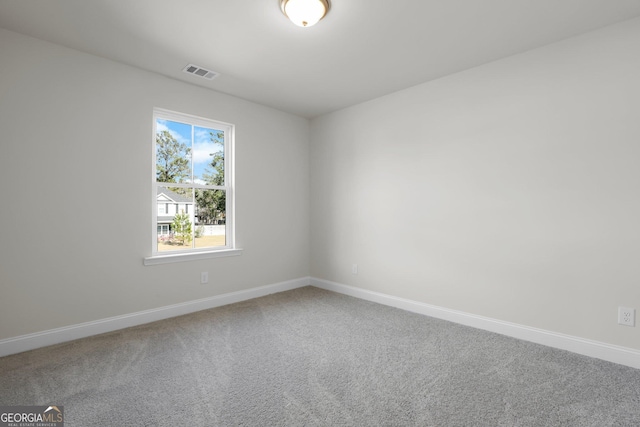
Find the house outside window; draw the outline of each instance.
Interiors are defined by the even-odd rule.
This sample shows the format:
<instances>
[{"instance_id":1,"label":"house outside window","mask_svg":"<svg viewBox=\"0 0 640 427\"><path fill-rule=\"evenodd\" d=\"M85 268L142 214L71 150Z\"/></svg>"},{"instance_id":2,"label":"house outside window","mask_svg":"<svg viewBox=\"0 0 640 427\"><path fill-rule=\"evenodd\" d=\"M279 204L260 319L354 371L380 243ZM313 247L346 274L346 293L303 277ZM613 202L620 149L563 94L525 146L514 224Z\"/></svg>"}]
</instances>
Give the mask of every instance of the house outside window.
<instances>
[{"instance_id":1,"label":"house outside window","mask_svg":"<svg viewBox=\"0 0 640 427\"><path fill-rule=\"evenodd\" d=\"M233 221L233 146L234 126L212 120L159 109L154 109L154 168L153 185L155 197L153 212L153 256L234 250Z\"/></svg>"}]
</instances>

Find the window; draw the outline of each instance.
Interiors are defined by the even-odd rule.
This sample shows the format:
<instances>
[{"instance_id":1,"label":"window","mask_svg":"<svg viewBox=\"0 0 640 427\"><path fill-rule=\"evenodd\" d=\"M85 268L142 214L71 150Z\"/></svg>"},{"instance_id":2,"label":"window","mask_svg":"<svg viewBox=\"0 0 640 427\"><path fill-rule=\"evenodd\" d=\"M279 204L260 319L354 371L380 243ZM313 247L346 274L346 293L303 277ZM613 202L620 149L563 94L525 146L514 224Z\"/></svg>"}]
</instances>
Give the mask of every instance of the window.
<instances>
[{"instance_id":1,"label":"window","mask_svg":"<svg viewBox=\"0 0 640 427\"><path fill-rule=\"evenodd\" d=\"M234 126L229 124L155 108L153 120L154 147L153 152L154 173L153 178L153 241L152 256L144 260L146 265L162 262L202 258L207 256L240 255L234 246L233 187L233 150ZM196 257L182 257L195 253Z\"/></svg>"}]
</instances>

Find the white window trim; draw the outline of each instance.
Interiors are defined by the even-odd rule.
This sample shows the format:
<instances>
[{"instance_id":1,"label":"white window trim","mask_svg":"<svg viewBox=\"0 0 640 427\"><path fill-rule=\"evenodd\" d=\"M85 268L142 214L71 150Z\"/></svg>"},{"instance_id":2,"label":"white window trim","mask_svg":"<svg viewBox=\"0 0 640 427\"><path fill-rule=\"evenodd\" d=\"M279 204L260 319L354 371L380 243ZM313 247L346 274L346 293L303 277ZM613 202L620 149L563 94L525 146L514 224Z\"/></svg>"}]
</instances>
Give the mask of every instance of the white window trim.
<instances>
[{"instance_id":1,"label":"white window trim","mask_svg":"<svg viewBox=\"0 0 640 427\"><path fill-rule=\"evenodd\" d=\"M151 249L152 255L144 258L143 262L145 266L169 263L222 257L237 256L242 254L242 249L235 247L235 189L234 185L235 133L235 126L224 122L158 108L154 108L153 113L152 152L151 158L152 162L152 190L151 194L152 204L152 234ZM213 189L224 189L226 193L225 246L210 248L204 248L162 252L157 251L157 187L164 184L156 182L156 127L157 119L164 119L209 128L214 124L225 132L224 150L225 186L213 186ZM201 187L197 184L182 185L178 184L175 186L186 186L194 188Z\"/></svg>"},{"instance_id":2,"label":"white window trim","mask_svg":"<svg viewBox=\"0 0 640 427\"><path fill-rule=\"evenodd\" d=\"M193 261L213 258L237 256L242 255L243 250L238 248L234 249L227 249L211 251L207 251L178 253L173 253L165 255L157 255L144 258L143 263L146 266L188 261Z\"/></svg>"}]
</instances>

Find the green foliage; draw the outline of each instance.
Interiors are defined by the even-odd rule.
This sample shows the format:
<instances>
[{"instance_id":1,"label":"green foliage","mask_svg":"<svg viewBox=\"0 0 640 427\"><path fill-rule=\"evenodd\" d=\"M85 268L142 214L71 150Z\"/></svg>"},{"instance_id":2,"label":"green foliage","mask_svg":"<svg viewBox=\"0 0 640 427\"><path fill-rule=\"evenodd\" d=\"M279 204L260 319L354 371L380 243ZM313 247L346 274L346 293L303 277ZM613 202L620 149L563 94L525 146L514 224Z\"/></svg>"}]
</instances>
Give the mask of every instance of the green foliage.
<instances>
[{"instance_id":1,"label":"green foliage","mask_svg":"<svg viewBox=\"0 0 640 427\"><path fill-rule=\"evenodd\" d=\"M157 182L169 182L180 183L190 176L190 168L189 161L191 150L186 144L178 142L169 131L164 130L156 134L156 172Z\"/></svg>"},{"instance_id":2,"label":"green foliage","mask_svg":"<svg viewBox=\"0 0 640 427\"><path fill-rule=\"evenodd\" d=\"M225 190L207 190L197 189L196 192L195 197L198 208L198 218L200 223L207 224L215 224L219 220L224 218L226 210Z\"/></svg>"},{"instance_id":3,"label":"green foliage","mask_svg":"<svg viewBox=\"0 0 640 427\"><path fill-rule=\"evenodd\" d=\"M190 243L192 239L192 224L189 215L182 210L181 209L180 213L176 214L173 220L172 225L173 232L176 239L183 245L186 243Z\"/></svg>"},{"instance_id":4,"label":"green foliage","mask_svg":"<svg viewBox=\"0 0 640 427\"><path fill-rule=\"evenodd\" d=\"M221 186L225 184L224 167L224 154L221 152L211 153L212 160L208 166L203 176L208 185L219 185Z\"/></svg>"},{"instance_id":5,"label":"green foliage","mask_svg":"<svg viewBox=\"0 0 640 427\"><path fill-rule=\"evenodd\" d=\"M197 190L196 195L196 200L198 207L198 217L200 222L209 224L216 223L220 220L224 219L226 214L226 192L223 190ZM203 175L205 182L209 185L225 186L224 151L224 132L210 132L210 140L216 145L223 149L210 154L211 161Z\"/></svg>"},{"instance_id":6,"label":"green foliage","mask_svg":"<svg viewBox=\"0 0 640 427\"><path fill-rule=\"evenodd\" d=\"M224 160L224 132L210 132L210 140L216 145L223 149L214 153L209 153L212 159L206 170L206 172L203 176L209 185L224 185L225 181Z\"/></svg>"}]
</instances>

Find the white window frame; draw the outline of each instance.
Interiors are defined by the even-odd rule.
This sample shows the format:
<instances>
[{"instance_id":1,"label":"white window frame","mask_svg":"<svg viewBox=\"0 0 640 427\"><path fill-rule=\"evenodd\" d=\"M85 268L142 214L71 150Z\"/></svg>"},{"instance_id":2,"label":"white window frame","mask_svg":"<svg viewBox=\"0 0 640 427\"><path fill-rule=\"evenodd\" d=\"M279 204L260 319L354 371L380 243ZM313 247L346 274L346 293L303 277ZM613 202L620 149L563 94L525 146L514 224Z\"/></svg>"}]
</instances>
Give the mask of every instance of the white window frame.
<instances>
[{"instance_id":1,"label":"white window frame","mask_svg":"<svg viewBox=\"0 0 640 427\"><path fill-rule=\"evenodd\" d=\"M242 249L235 247L235 189L234 185L235 139L235 125L228 123L154 107L153 113L152 152L152 174L151 178L152 184L152 227L151 256L144 257L144 265L154 265L175 262L241 255ZM218 189L226 191L225 242L225 246L184 249L177 251L158 252L157 247L157 227L158 223L157 186L166 187L166 183L157 183L156 178L156 126L158 119L184 123L194 126L220 130L224 132L224 164L225 182L223 186L202 185L194 183L172 183L171 186L186 188Z\"/></svg>"}]
</instances>

